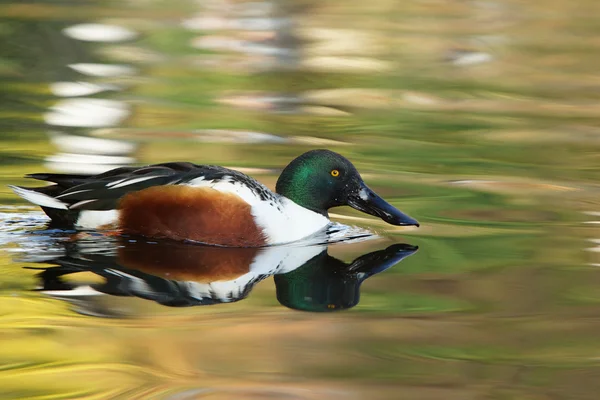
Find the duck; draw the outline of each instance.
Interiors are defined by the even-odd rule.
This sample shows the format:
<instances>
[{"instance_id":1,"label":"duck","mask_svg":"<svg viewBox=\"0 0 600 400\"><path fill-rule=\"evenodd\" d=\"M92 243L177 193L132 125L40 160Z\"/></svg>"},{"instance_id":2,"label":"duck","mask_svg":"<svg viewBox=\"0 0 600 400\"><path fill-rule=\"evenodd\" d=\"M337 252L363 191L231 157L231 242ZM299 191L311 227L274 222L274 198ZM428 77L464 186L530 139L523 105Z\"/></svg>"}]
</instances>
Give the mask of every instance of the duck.
<instances>
[{"instance_id":1,"label":"duck","mask_svg":"<svg viewBox=\"0 0 600 400\"><path fill-rule=\"evenodd\" d=\"M296 242L325 229L331 224L327 210L333 207L348 206L379 218L389 224L397 226L419 226L419 222L387 202L367 186L353 164L344 156L326 149L307 151L291 161L282 171L277 181L274 192L253 178L238 171L220 166L195 164L188 162L172 162L136 167L119 167L94 176L73 174L35 173L25 177L53 183L46 186L34 188L10 185L11 189L22 198L41 207L50 219L50 226L64 229L108 231L151 238L160 238L230 247L259 247Z\"/></svg>"}]
</instances>

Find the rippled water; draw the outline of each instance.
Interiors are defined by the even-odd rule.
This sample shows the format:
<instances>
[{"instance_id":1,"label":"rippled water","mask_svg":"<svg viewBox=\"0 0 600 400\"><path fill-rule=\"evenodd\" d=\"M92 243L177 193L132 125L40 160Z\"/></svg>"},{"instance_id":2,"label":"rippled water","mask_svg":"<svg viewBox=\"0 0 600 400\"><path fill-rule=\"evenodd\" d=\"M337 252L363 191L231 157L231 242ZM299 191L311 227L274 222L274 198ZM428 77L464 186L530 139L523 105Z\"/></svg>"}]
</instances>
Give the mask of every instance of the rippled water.
<instances>
[{"instance_id":1,"label":"rippled water","mask_svg":"<svg viewBox=\"0 0 600 400\"><path fill-rule=\"evenodd\" d=\"M512 1L286 1L61 1L3 2L0 6L0 103L0 361L1 398L322 399L559 399L596 399L600 384L600 287L598 174L599 156L598 4L590 0L542 2ZM246 172L273 188L280 170L294 157L312 148L328 148L346 155L357 167L371 188L423 224L418 229L394 227L345 207L331 212L338 230L319 241L266 250L231 250L46 229L46 216L11 193L6 184L32 185L22 175L41 171L95 173L117 166L179 160L228 166Z\"/></svg>"}]
</instances>

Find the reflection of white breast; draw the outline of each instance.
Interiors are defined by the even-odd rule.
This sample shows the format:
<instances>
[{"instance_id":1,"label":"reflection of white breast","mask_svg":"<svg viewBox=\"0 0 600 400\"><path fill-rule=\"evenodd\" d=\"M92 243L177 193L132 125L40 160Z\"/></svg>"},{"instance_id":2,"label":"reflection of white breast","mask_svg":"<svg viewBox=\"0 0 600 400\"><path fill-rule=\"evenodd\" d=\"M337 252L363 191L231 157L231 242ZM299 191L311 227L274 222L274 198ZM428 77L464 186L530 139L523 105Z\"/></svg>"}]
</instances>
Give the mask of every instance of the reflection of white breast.
<instances>
[{"instance_id":1,"label":"reflection of white breast","mask_svg":"<svg viewBox=\"0 0 600 400\"><path fill-rule=\"evenodd\" d=\"M292 271L298 268L317 255L326 249L327 245L301 246L277 246L264 248L256 255L250 267L250 271L255 271L260 274L269 274L284 273Z\"/></svg>"}]
</instances>

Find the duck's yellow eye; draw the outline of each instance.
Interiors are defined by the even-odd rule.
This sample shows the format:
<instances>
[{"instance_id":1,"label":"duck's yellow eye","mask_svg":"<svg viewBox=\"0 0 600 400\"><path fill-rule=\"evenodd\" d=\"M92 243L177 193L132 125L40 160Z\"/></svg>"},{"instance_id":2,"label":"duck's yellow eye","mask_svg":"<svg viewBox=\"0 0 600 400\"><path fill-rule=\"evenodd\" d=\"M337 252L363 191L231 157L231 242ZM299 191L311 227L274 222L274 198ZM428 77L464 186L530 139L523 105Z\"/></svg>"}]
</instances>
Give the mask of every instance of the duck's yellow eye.
<instances>
[{"instance_id":1,"label":"duck's yellow eye","mask_svg":"<svg viewBox=\"0 0 600 400\"><path fill-rule=\"evenodd\" d=\"M334 169L331 171L331 175L334 177L338 177L340 173L339 174L339 170L335 169Z\"/></svg>"}]
</instances>

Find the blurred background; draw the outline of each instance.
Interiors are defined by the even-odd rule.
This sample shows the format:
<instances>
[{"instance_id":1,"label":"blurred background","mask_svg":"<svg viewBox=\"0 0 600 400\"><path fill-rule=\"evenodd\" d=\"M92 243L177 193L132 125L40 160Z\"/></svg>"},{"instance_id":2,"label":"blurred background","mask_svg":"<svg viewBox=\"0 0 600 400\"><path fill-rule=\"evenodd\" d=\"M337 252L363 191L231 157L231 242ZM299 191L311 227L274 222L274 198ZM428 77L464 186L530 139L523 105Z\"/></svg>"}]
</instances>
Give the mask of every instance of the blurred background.
<instances>
[{"instance_id":1,"label":"blurred background","mask_svg":"<svg viewBox=\"0 0 600 400\"><path fill-rule=\"evenodd\" d=\"M600 209L598 179L600 151L600 3L590 0L539 2L520 0L254 0L5 0L0 3L0 390L1 398L320 399L596 399L600 386ZM6 184L28 184L23 174L46 171L95 174L122 165L178 161L224 165L249 174L273 188L280 170L294 157L316 147L340 152L355 164L371 188L423 224L419 229L400 229L348 209L333 210L335 221L376 230L379 240L331 246L328 253L346 262L397 242L420 246L417 253L363 284L360 305L334 313L300 312L282 306L276 299L273 279L264 280L243 302L209 307L168 308L146 300L103 296L66 301L35 291L38 277L14 256L41 253L53 245L54 232L43 230L44 215L9 191Z\"/></svg>"}]
</instances>

